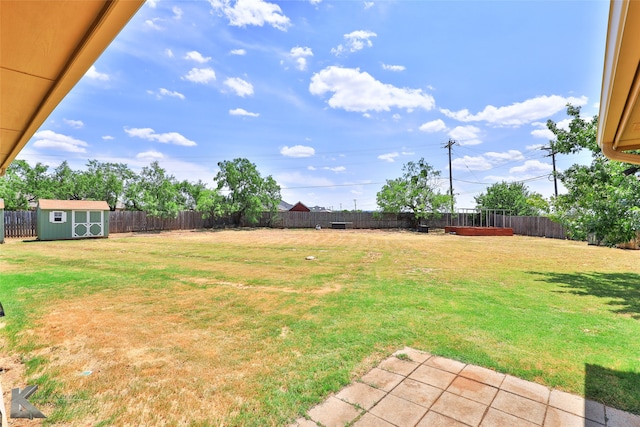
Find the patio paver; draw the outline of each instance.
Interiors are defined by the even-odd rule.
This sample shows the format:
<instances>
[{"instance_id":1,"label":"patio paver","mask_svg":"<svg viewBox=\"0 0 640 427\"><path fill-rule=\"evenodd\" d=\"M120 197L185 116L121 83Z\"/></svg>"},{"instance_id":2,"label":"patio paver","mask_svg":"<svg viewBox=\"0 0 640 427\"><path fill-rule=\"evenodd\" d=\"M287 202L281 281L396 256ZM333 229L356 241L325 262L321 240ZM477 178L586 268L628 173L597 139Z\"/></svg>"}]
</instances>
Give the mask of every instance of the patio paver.
<instances>
[{"instance_id":1,"label":"patio paver","mask_svg":"<svg viewBox=\"0 0 640 427\"><path fill-rule=\"evenodd\" d=\"M409 348L404 348L396 352L362 377L308 412L306 417L297 419L290 427L323 427L351 425L355 427L508 427L640 427L640 416L622 411L578 396L484 368L437 356Z\"/></svg>"}]
</instances>

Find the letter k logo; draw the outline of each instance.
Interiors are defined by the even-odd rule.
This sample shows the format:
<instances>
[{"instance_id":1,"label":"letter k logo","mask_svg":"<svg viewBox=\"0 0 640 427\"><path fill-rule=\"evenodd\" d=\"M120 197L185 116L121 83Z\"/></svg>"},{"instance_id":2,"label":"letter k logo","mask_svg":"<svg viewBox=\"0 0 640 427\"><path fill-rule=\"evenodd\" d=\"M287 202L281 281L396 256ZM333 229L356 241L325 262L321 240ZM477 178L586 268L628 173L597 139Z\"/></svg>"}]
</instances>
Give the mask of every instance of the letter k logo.
<instances>
[{"instance_id":1,"label":"letter k logo","mask_svg":"<svg viewBox=\"0 0 640 427\"><path fill-rule=\"evenodd\" d=\"M43 414L26 399L33 394L39 386L35 385L25 387L22 391L18 388L12 389L12 393L11 410L10 414L11 418L27 418L31 419L36 418L45 418L47 417Z\"/></svg>"}]
</instances>

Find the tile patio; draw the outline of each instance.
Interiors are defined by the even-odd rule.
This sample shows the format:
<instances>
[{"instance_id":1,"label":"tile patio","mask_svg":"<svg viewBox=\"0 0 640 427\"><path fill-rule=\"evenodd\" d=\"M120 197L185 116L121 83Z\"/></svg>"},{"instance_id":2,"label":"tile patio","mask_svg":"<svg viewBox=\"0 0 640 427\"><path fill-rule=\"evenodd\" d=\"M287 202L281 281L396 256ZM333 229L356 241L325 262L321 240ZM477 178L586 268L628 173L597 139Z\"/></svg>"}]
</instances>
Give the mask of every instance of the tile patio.
<instances>
[{"instance_id":1,"label":"tile patio","mask_svg":"<svg viewBox=\"0 0 640 427\"><path fill-rule=\"evenodd\" d=\"M579 427L640 427L640 416L624 412L584 398L480 367L436 356L406 347L396 352L362 377L308 412L307 416L297 420L289 427L440 427ZM397 358L398 354L405 354L408 358Z\"/></svg>"}]
</instances>

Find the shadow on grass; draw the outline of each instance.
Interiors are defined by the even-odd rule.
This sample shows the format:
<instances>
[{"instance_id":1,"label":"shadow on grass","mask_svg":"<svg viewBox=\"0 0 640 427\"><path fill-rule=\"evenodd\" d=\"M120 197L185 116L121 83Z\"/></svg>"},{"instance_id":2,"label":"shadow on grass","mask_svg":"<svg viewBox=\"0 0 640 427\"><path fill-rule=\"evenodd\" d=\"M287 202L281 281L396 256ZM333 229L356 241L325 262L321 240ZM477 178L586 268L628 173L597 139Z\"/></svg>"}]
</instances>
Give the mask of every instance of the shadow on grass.
<instances>
[{"instance_id":1,"label":"shadow on grass","mask_svg":"<svg viewBox=\"0 0 640 427\"><path fill-rule=\"evenodd\" d=\"M606 368L598 365L585 364L585 397L594 401L601 402L607 406L636 414L640 414L640 399L638 391L640 388L640 373L618 371ZM588 408L585 409L588 414Z\"/></svg>"},{"instance_id":2,"label":"shadow on grass","mask_svg":"<svg viewBox=\"0 0 640 427\"><path fill-rule=\"evenodd\" d=\"M528 272L539 277L544 281L559 286L566 290L558 291L585 296L593 296L610 299L606 304L612 307L613 313L628 314L635 319L640 319L640 275L635 273L608 273L594 272L576 273Z\"/></svg>"}]
</instances>

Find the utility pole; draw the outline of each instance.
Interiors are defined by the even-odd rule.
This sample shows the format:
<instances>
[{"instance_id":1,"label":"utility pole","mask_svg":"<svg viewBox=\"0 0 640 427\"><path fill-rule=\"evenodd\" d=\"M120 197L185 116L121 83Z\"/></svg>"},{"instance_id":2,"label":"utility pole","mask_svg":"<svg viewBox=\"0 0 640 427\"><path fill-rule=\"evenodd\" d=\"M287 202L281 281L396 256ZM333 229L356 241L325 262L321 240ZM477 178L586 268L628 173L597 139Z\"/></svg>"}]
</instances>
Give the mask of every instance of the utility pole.
<instances>
[{"instance_id":1,"label":"utility pole","mask_svg":"<svg viewBox=\"0 0 640 427\"><path fill-rule=\"evenodd\" d=\"M557 179L556 169L555 154L556 154L553 146L552 144L548 147L541 147L542 150L548 151L551 153L545 157L552 157L553 172L554 184L554 192L556 200L558 196Z\"/></svg>"},{"instance_id":2,"label":"utility pole","mask_svg":"<svg viewBox=\"0 0 640 427\"><path fill-rule=\"evenodd\" d=\"M354 201L354 212L358 210L357 209L356 203L357 199L353 199Z\"/></svg>"},{"instance_id":3,"label":"utility pole","mask_svg":"<svg viewBox=\"0 0 640 427\"><path fill-rule=\"evenodd\" d=\"M453 191L452 170L452 159L451 150L452 146L456 144L456 141L449 139L448 143L443 147L448 148L449 164L449 176L450 186L449 193L451 197L451 214L453 214L454 210L454 195Z\"/></svg>"}]
</instances>

